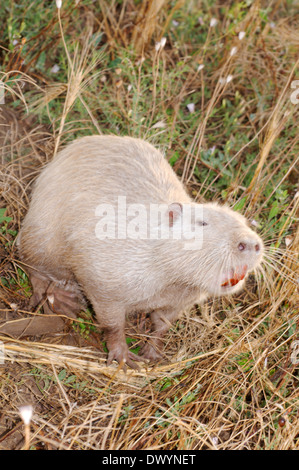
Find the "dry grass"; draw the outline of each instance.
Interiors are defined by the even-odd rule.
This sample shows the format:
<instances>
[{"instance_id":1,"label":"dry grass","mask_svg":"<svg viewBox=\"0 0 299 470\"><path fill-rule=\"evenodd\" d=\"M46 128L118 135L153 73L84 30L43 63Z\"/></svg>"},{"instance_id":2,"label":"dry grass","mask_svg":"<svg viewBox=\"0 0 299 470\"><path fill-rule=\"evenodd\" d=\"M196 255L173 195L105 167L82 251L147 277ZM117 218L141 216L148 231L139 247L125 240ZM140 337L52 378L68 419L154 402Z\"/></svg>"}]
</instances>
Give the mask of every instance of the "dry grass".
<instances>
[{"instance_id":1,"label":"dry grass","mask_svg":"<svg viewBox=\"0 0 299 470\"><path fill-rule=\"evenodd\" d=\"M263 223L261 231L268 249L262 273L249 279L245 291L229 299L213 299L207 304L184 314L166 338L165 350L168 360L163 364L124 374L120 368L106 366L101 334L94 332L84 337L69 326L64 332L33 338L18 339L0 335L5 351L5 362L0 367L0 448L17 449L24 447L24 429L19 413L19 405L33 404L34 412L31 423L30 446L37 449L187 449L299 449L298 356L295 342L298 338L298 257L299 233L296 224L299 200L294 184L298 179L298 137L293 128L298 120L298 108L289 101L290 85L297 73L298 18L289 16L280 2L273 2L271 15L276 27L262 21L259 2L254 2L245 15L237 19L236 33L246 31L246 40L229 33L229 15L214 6L205 13L204 21L209 23L211 17L218 18L218 26L207 28L205 39L201 44L180 43L178 30L171 26L176 13L180 12L182 23L197 12L193 2L143 1L101 2L99 13L83 4L80 11L85 17L88 34L79 38L80 47L70 48L73 6L62 9L61 21L54 15L47 32L60 25L53 44L59 43L59 30L64 32L64 54L68 53L68 80L64 83L51 83L45 88L34 72L39 55L30 56L31 69L12 71L16 54L10 54L3 79L7 84L8 106L1 106L0 121L1 165L0 169L1 205L12 220L2 224L0 254L1 258L0 315L1 320L21 318L26 314L30 287L18 265L15 237L28 206L31 186L40 170L62 143L78 132L114 132L122 124L120 132L144 136L169 149L170 156L180 153L174 167L197 200L219 198L232 206L246 200L241 209L249 218ZM219 168L202 156L207 149L214 134L221 149L240 130L244 137ZM134 53L122 60L128 66L120 71L98 64L103 58L101 49L95 54L95 32L104 32L106 51L114 61L124 48L132 47ZM217 117L224 100L233 100L239 92L240 120L231 124L228 117ZM278 208L278 217L268 218L278 190L286 184L289 192ZM201 111L193 121L182 109L195 92L199 97L196 105ZM48 124L38 124L36 109L47 109ZM129 336L140 339L135 319L130 319ZM232 177L224 192L220 183L227 169L232 171ZM31 41L31 49L35 52L44 33L39 33ZM153 45L167 35L167 47L157 51ZM62 98L59 117L50 104ZM134 97L127 92L129 77L134 86ZM179 60L182 70L170 81ZM16 111L10 106L18 97L21 101ZM152 64L151 69L144 69L143 57ZM245 160L250 152L257 152L252 160ZM204 70L214 61L210 75ZM205 63L205 68L196 72L199 63ZM82 115L74 106L81 102ZM236 54L231 55L232 47L238 47ZM227 128L232 125L231 135L227 135ZM34 94L28 100L26 90ZM151 100L146 107L143 99ZM25 113L27 104L31 112Z\"/></svg>"}]
</instances>

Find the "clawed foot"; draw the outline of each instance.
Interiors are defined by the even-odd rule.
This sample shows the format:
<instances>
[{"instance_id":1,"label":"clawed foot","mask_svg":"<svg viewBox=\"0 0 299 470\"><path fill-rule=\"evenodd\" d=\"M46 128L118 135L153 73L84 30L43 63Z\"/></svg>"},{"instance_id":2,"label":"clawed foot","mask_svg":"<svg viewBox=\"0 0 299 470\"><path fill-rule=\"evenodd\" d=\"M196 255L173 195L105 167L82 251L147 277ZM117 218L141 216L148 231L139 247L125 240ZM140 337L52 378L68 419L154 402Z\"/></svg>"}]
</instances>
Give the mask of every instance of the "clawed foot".
<instances>
[{"instance_id":1,"label":"clawed foot","mask_svg":"<svg viewBox=\"0 0 299 470\"><path fill-rule=\"evenodd\" d=\"M131 368L136 370L140 370L140 368L136 362L147 362L146 358L137 355L130 351L129 351L127 347L126 350L122 350L122 348L116 348L114 349L109 351L107 363L107 365L111 365L114 359L115 360L120 364L124 363L123 364L123 369L126 373L127 369L127 366L131 367Z\"/></svg>"},{"instance_id":2,"label":"clawed foot","mask_svg":"<svg viewBox=\"0 0 299 470\"><path fill-rule=\"evenodd\" d=\"M137 363L138 362L148 363L151 362L159 362L164 357L159 350L162 350L163 342L160 340L153 341L153 339L149 342L145 343L142 347L139 355L135 354L128 349L126 342L121 340L117 341L115 337L110 336L107 340L107 346L109 351L108 355L107 366L111 365L114 360L121 364L124 371L126 372L128 366L136 370L141 370Z\"/></svg>"},{"instance_id":3,"label":"clawed foot","mask_svg":"<svg viewBox=\"0 0 299 470\"><path fill-rule=\"evenodd\" d=\"M140 355L141 357L145 358L150 362L158 362L162 360L163 358L162 354L158 351L157 346L156 347L150 343L148 342L144 344L145 345L141 348Z\"/></svg>"},{"instance_id":4,"label":"clawed foot","mask_svg":"<svg viewBox=\"0 0 299 470\"><path fill-rule=\"evenodd\" d=\"M135 362L142 362L146 363L153 362L160 362L163 358L162 354L155 349L154 346L147 342L142 348L139 355L135 354L127 349L126 351L122 351L118 348L116 349L110 350L108 356L107 365L111 365L115 359L119 364L123 363L123 369L126 373L128 366L135 370L140 370L139 365Z\"/></svg>"}]
</instances>

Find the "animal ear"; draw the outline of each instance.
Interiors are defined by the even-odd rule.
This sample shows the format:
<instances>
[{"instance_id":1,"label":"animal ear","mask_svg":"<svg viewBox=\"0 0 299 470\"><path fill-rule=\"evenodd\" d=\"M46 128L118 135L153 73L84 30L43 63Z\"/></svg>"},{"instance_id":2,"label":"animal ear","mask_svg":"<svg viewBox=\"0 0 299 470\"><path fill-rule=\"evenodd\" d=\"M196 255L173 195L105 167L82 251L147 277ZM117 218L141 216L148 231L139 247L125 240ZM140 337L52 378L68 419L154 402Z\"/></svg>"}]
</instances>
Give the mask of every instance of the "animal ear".
<instances>
[{"instance_id":1,"label":"animal ear","mask_svg":"<svg viewBox=\"0 0 299 470\"><path fill-rule=\"evenodd\" d=\"M173 203L168 206L168 209L167 213L169 225L171 228L177 220L181 217L183 210L183 205L180 203Z\"/></svg>"}]
</instances>

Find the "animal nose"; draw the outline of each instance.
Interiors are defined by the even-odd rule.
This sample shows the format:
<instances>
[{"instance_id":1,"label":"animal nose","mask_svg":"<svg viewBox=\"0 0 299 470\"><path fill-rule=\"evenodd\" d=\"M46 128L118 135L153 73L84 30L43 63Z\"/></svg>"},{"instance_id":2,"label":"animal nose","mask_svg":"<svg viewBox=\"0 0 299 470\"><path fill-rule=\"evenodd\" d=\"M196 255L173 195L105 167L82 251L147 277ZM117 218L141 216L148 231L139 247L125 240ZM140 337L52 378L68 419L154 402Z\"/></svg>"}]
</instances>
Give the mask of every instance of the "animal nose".
<instances>
[{"instance_id":1,"label":"animal nose","mask_svg":"<svg viewBox=\"0 0 299 470\"><path fill-rule=\"evenodd\" d=\"M238 247L239 251L247 251L254 250L258 253L261 249L261 247L259 243L255 242L248 242L243 241L238 244Z\"/></svg>"}]
</instances>

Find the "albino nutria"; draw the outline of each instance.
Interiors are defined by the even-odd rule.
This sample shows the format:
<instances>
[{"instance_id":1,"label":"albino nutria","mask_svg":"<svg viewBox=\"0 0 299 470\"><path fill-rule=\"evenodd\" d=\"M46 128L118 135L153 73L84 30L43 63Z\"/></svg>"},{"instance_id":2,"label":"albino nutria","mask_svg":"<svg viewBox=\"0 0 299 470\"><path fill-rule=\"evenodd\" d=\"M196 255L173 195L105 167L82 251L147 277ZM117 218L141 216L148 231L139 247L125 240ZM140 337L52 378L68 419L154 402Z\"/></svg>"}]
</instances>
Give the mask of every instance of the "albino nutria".
<instances>
[{"instance_id":1,"label":"albino nutria","mask_svg":"<svg viewBox=\"0 0 299 470\"><path fill-rule=\"evenodd\" d=\"M199 204L192 202L175 173L161 153L146 141L128 137L106 136L90 136L74 141L58 154L42 171L35 184L29 209L19 236L19 246L21 257L28 269L34 291L32 305L46 299L45 308L63 314L75 314L83 302L83 293L92 304L100 326L105 330L108 350L108 363L124 361L132 367L137 366L133 361L146 359L155 360L160 357L163 335L182 310L211 296L231 294L241 288L248 273L260 264L263 252L263 243L259 236L250 229L244 217L228 208L213 203ZM132 312L150 312L153 334L150 341L145 344L139 357L128 350L124 331L126 315ZM152 208L158 217L147 218Z\"/></svg>"}]
</instances>

